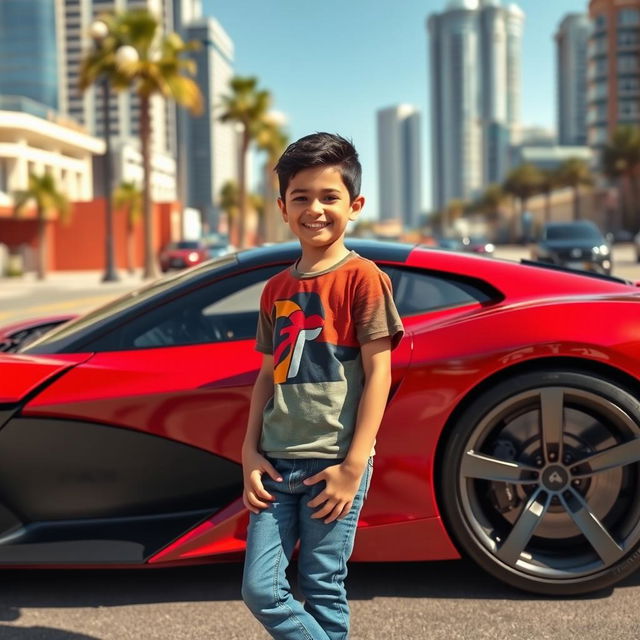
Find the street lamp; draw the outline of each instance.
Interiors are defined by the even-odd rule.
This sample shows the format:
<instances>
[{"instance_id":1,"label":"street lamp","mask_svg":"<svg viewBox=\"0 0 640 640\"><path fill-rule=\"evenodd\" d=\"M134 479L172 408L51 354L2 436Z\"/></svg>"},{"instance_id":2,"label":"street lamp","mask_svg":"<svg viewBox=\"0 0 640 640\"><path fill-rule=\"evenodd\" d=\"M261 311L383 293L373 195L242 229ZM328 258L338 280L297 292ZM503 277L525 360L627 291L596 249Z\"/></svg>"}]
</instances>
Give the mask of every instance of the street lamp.
<instances>
[{"instance_id":1,"label":"street lamp","mask_svg":"<svg viewBox=\"0 0 640 640\"><path fill-rule=\"evenodd\" d=\"M101 282L112 282L119 281L119 277L115 268L114 247L114 225L112 199L112 167L111 156L109 99L110 89L109 80L106 74L102 74L99 82L101 86L102 94L103 124L103 135L105 146L105 150L103 158L103 178L105 194L105 271ZM109 34L108 24L101 20L95 20L90 27L90 35L97 49Z\"/></svg>"}]
</instances>

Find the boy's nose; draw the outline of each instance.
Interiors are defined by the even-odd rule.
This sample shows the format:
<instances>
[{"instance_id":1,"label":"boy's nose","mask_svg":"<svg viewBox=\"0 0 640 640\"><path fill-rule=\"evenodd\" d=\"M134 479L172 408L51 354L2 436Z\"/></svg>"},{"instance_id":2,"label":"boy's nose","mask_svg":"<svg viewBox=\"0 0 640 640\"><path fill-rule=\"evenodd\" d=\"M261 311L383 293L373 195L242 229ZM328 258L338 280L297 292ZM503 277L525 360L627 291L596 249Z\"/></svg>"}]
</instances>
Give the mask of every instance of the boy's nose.
<instances>
[{"instance_id":1,"label":"boy's nose","mask_svg":"<svg viewBox=\"0 0 640 640\"><path fill-rule=\"evenodd\" d=\"M315 199L310 202L309 206L309 210L312 212L317 213L323 213L323 208L322 203L317 199Z\"/></svg>"}]
</instances>

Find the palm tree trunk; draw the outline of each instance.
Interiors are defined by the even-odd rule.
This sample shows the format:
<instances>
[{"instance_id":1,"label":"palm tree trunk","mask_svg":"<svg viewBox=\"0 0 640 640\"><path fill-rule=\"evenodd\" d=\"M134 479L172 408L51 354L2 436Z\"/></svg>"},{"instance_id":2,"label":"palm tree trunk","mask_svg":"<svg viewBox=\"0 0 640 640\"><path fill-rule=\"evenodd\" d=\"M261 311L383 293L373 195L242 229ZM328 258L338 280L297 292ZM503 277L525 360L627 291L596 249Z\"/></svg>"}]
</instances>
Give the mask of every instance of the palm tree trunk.
<instances>
[{"instance_id":1,"label":"palm tree trunk","mask_svg":"<svg viewBox=\"0 0 640 640\"><path fill-rule=\"evenodd\" d=\"M551 201L552 191L547 191L545 194L545 214L544 218L546 223L551 222Z\"/></svg>"},{"instance_id":2,"label":"palm tree trunk","mask_svg":"<svg viewBox=\"0 0 640 640\"><path fill-rule=\"evenodd\" d=\"M573 187L573 216L574 220L580 220L581 218L580 197L579 186L577 185Z\"/></svg>"},{"instance_id":3,"label":"palm tree trunk","mask_svg":"<svg viewBox=\"0 0 640 640\"><path fill-rule=\"evenodd\" d=\"M134 231L133 226L130 219L131 211L129 210L126 215L127 215L127 241L126 254L127 270L130 275L133 275L134 271Z\"/></svg>"},{"instance_id":4,"label":"palm tree trunk","mask_svg":"<svg viewBox=\"0 0 640 640\"><path fill-rule=\"evenodd\" d=\"M39 206L37 211L38 223L38 227L37 276L37 280L44 280L46 276L46 258L47 254L46 249L46 224L44 212Z\"/></svg>"},{"instance_id":5,"label":"palm tree trunk","mask_svg":"<svg viewBox=\"0 0 640 640\"><path fill-rule=\"evenodd\" d=\"M640 230L640 195L638 185L638 177L634 168L630 173L630 181L632 196L632 202L630 219L631 223L629 230L634 232L634 233Z\"/></svg>"},{"instance_id":6,"label":"palm tree trunk","mask_svg":"<svg viewBox=\"0 0 640 640\"><path fill-rule=\"evenodd\" d=\"M239 174L239 204L238 241L241 249L246 248L246 231L247 203L248 199L246 179L246 163L249 145L250 141L248 128L245 123L243 130L240 155Z\"/></svg>"},{"instance_id":7,"label":"palm tree trunk","mask_svg":"<svg viewBox=\"0 0 640 640\"><path fill-rule=\"evenodd\" d=\"M140 96L140 137L143 171L143 219L144 241L144 264L143 279L158 278L157 267L155 257L155 250L153 240L154 234L152 213L151 192L150 140L151 131L150 120L150 100L148 96Z\"/></svg>"}]
</instances>

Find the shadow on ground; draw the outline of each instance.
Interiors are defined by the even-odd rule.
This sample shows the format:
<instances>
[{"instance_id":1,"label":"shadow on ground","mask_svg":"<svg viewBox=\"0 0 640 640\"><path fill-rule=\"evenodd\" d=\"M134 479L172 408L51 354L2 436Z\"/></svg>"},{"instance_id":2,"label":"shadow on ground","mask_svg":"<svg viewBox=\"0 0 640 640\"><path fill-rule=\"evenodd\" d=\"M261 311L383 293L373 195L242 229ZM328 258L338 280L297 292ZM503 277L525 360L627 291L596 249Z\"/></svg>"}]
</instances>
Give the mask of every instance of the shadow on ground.
<instances>
[{"instance_id":1,"label":"shadow on ground","mask_svg":"<svg viewBox=\"0 0 640 640\"><path fill-rule=\"evenodd\" d=\"M242 570L240 563L174 569L132 570L24 571L10 570L4 571L0 592L0 622L9 622L18 618L23 608L64 608L114 606L169 602L239 601ZM349 598L353 601L382 597L405 598L436 598L534 601L558 599L524 593L499 582L465 559L460 561L420 563L380 563L352 564L348 581ZM582 600L607 598L614 590L609 589L578 597ZM616 589L640 585L640 572L616 586Z\"/></svg>"}]
</instances>

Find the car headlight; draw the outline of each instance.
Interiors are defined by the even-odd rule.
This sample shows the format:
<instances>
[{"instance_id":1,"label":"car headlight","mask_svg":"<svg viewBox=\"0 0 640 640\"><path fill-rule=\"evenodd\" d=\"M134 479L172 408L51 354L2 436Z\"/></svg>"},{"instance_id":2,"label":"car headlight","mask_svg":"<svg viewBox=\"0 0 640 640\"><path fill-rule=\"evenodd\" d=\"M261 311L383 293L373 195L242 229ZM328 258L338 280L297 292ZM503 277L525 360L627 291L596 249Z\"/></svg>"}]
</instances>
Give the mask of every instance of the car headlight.
<instances>
[{"instance_id":1,"label":"car headlight","mask_svg":"<svg viewBox=\"0 0 640 640\"><path fill-rule=\"evenodd\" d=\"M195 252L190 252L187 257L187 260L190 262L194 262L198 260L199 256L199 254L198 253L194 251Z\"/></svg>"}]
</instances>

